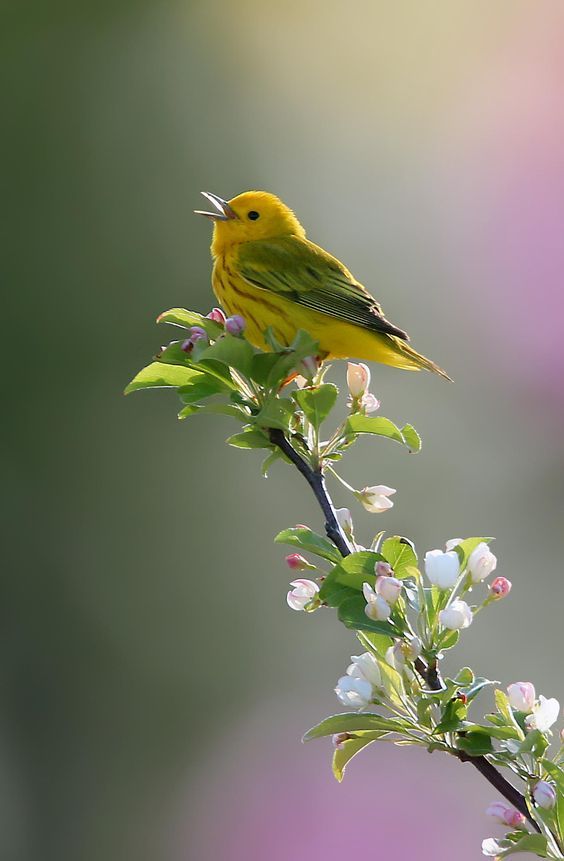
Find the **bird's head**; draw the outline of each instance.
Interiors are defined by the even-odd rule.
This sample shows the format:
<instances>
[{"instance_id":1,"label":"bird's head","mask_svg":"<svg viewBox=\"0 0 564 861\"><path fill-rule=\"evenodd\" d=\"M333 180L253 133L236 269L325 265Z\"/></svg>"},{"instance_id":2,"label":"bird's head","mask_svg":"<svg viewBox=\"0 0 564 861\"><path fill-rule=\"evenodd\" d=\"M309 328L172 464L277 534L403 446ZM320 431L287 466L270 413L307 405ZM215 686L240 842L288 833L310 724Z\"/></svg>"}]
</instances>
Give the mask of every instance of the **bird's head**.
<instances>
[{"instance_id":1,"label":"bird's head","mask_svg":"<svg viewBox=\"0 0 564 861\"><path fill-rule=\"evenodd\" d=\"M249 191L241 194L228 201L208 192L201 192L213 205L217 212L196 211L196 214L203 215L214 221L212 253L215 257L237 244L255 240L267 240L292 235L304 238L305 232L292 210L273 194L261 191Z\"/></svg>"}]
</instances>

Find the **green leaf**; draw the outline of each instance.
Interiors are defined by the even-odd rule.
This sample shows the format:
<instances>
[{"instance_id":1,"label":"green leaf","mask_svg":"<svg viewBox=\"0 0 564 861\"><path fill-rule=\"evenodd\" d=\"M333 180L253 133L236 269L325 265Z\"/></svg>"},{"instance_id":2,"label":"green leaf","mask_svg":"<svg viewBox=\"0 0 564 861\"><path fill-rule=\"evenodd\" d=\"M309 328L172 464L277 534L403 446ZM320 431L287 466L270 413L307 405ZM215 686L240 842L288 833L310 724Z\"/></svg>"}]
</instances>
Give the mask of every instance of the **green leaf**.
<instances>
[{"instance_id":1,"label":"green leaf","mask_svg":"<svg viewBox=\"0 0 564 861\"><path fill-rule=\"evenodd\" d=\"M253 360L256 352L249 342L242 338L226 334L220 339L197 354L197 359L199 364L220 363L238 371L245 376L249 376L251 371Z\"/></svg>"},{"instance_id":2,"label":"green leaf","mask_svg":"<svg viewBox=\"0 0 564 861\"><path fill-rule=\"evenodd\" d=\"M159 362L154 362L141 370L133 379L124 390L124 394L127 395L135 391L150 388L154 388L171 387L175 388L182 387L188 384L198 373L195 369L171 365L164 365Z\"/></svg>"},{"instance_id":3,"label":"green leaf","mask_svg":"<svg viewBox=\"0 0 564 861\"><path fill-rule=\"evenodd\" d=\"M422 446L422 441L420 436L416 429L410 424L406 424L401 429L401 433L405 441L405 443L411 452L416 453L420 451Z\"/></svg>"},{"instance_id":4,"label":"green leaf","mask_svg":"<svg viewBox=\"0 0 564 861\"><path fill-rule=\"evenodd\" d=\"M372 551L361 551L353 553L341 560L339 564L332 569L325 579L319 594L320 600L332 607L338 607L345 600L352 597L357 593L362 591L363 585L366 581L373 586L375 582L375 564L383 558L379 554Z\"/></svg>"},{"instance_id":5,"label":"green leaf","mask_svg":"<svg viewBox=\"0 0 564 861\"><path fill-rule=\"evenodd\" d=\"M372 417L359 414L356 414L349 417L345 425L345 435L372 434L386 437L404 445L406 444L403 435L397 426L387 418L383 417Z\"/></svg>"},{"instance_id":6,"label":"green leaf","mask_svg":"<svg viewBox=\"0 0 564 861\"><path fill-rule=\"evenodd\" d=\"M258 429L249 429L236 434L230 437L226 440L227 444L238 448L247 449L268 449L273 446L267 436Z\"/></svg>"},{"instance_id":7,"label":"green leaf","mask_svg":"<svg viewBox=\"0 0 564 861\"><path fill-rule=\"evenodd\" d=\"M308 388L300 389L294 393L294 397L308 420L315 429L319 429L322 423L327 417L333 408L336 402L338 394L338 390L336 386L332 384L325 384L312 388Z\"/></svg>"},{"instance_id":8,"label":"green leaf","mask_svg":"<svg viewBox=\"0 0 564 861\"><path fill-rule=\"evenodd\" d=\"M398 718L387 718L374 713L364 712L358 713L354 712L333 715L308 730L303 737L304 742L314 739L324 737L343 732L353 733L365 730L400 733L405 730L413 730L414 726L411 722Z\"/></svg>"},{"instance_id":9,"label":"green leaf","mask_svg":"<svg viewBox=\"0 0 564 861\"><path fill-rule=\"evenodd\" d=\"M519 752L531 752L535 757L540 758L544 755L549 743L544 734L537 730L533 730L527 733L519 748Z\"/></svg>"},{"instance_id":10,"label":"green leaf","mask_svg":"<svg viewBox=\"0 0 564 861\"><path fill-rule=\"evenodd\" d=\"M459 686L464 687L471 685L474 681L474 674L470 667L463 667L457 674L453 681Z\"/></svg>"},{"instance_id":11,"label":"green leaf","mask_svg":"<svg viewBox=\"0 0 564 861\"><path fill-rule=\"evenodd\" d=\"M269 428L275 428L283 430L288 430L292 418L294 414L294 406L292 401L288 398L273 397L268 400L254 419L254 422L261 427Z\"/></svg>"},{"instance_id":12,"label":"green leaf","mask_svg":"<svg viewBox=\"0 0 564 861\"><path fill-rule=\"evenodd\" d=\"M473 683L469 686L463 689L467 699L469 704L478 694L483 688L494 685L500 682L490 680L483 677L476 677Z\"/></svg>"},{"instance_id":13,"label":"green leaf","mask_svg":"<svg viewBox=\"0 0 564 861\"><path fill-rule=\"evenodd\" d=\"M524 739L524 732L516 721L507 696L504 692L497 688L494 693L496 706L506 725L513 728L517 733L516 738Z\"/></svg>"},{"instance_id":14,"label":"green leaf","mask_svg":"<svg viewBox=\"0 0 564 861\"><path fill-rule=\"evenodd\" d=\"M460 632L457 630L445 630L442 634L439 641L440 645L439 647L441 651L444 651L454 647L458 643L460 636Z\"/></svg>"},{"instance_id":15,"label":"green leaf","mask_svg":"<svg viewBox=\"0 0 564 861\"><path fill-rule=\"evenodd\" d=\"M228 367L218 362L215 363L211 362L205 367L199 366L195 361L194 353L189 354L182 350L182 341L175 341L168 344L156 357L161 364L184 366L200 372L204 371L216 377L224 382L231 390L235 391L237 387L233 381ZM204 350L208 348L204 344Z\"/></svg>"},{"instance_id":16,"label":"green leaf","mask_svg":"<svg viewBox=\"0 0 564 861\"><path fill-rule=\"evenodd\" d=\"M463 728L467 712L467 707L463 700L456 697L447 702L443 710L440 721L437 725L433 733L435 735L454 731Z\"/></svg>"},{"instance_id":17,"label":"green leaf","mask_svg":"<svg viewBox=\"0 0 564 861\"><path fill-rule=\"evenodd\" d=\"M244 422L248 422L248 414L243 410L235 405L222 403L209 403L204 405L190 404L184 407L178 414L178 418L182 420L195 413L217 414L230 416Z\"/></svg>"},{"instance_id":18,"label":"green leaf","mask_svg":"<svg viewBox=\"0 0 564 861\"><path fill-rule=\"evenodd\" d=\"M487 735L487 736L501 740L512 739L517 739L518 737L516 730L512 727L504 726L484 726L477 724L467 724L466 730L473 733Z\"/></svg>"},{"instance_id":19,"label":"green leaf","mask_svg":"<svg viewBox=\"0 0 564 861\"><path fill-rule=\"evenodd\" d=\"M457 748L464 751L472 756L478 756L485 755L492 752L493 748L490 737L486 734L474 732L469 732L463 736L457 736L456 741Z\"/></svg>"},{"instance_id":20,"label":"green leaf","mask_svg":"<svg viewBox=\"0 0 564 861\"><path fill-rule=\"evenodd\" d=\"M418 559L412 544L406 539L399 536L391 536L384 541L380 547L380 551L384 559L390 564L394 571L394 576L399 579L411 576L418 576Z\"/></svg>"},{"instance_id":21,"label":"green leaf","mask_svg":"<svg viewBox=\"0 0 564 861\"><path fill-rule=\"evenodd\" d=\"M182 401L187 404L194 403L211 396L217 394L230 391L230 387L223 381L205 372L197 372L192 378L188 384L182 386L178 389L178 393Z\"/></svg>"},{"instance_id":22,"label":"green leaf","mask_svg":"<svg viewBox=\"0 0 564 861\"><path fill-rule=\"evenodd\" d=\"M400 636L400 632L394 624L390 621L380 621L369 619L366 615L364 610L366 603L362 595L356 595L347 597L338 605L338 619L347 627L355 630L364 631L369 631L390 636Z\"/></svg>"},{"instance_id":23,"label":"green leaf","mask_svg":"<svg viewBox=\"0 0 564 861\"><path fill-rule=\"evenodd\" d=\"M224 333L223 326L196 312L180 308L173 308L160 314L157 319L157 323L164 322L188 329L194 326L198 326L204 329L210 338L215 339Z\"/></svg>"},{"instance_id":24,"label":"green leaf","mask_svg":"<svg viewBox=\"0 0 564 861\"><path fill-rule=\"evenodd\" d=\"M273 542L286 544L293 547L297 547L314 554L334 563L340 561L342 557L339 552L331 542L326 538L317 534L307 527L302 526L282 530L275 538Z\"/></svg>"},{"instance_id":25,"label":"green leaf","mask_svg":"<svg viewBox=\"0 0 564 861\"><path fill-rule=\"evenodd\" d=\"M519 836L515 835L517 839L513 840L503 839L498 841L499 849L495 857L497 859L502 859L514 854L527 852L542 858L547 858L547 840L543 835L529 833L519 832Z\"/></svg>"},{"instance_id":26,"label":"green leaf","mask_svg":"<svg viewBox=\"0 0 564 861\"><path fill-rule=\"evenodd\" d=\"M378 658L378 663L384 688L389 699L397 706L402 709L404 708L403 703L405 699L405 689L402 677L396 669L390 666L384 658Z\"/></svg>"},{"instance_id":27,"label":"green leaf","mask_svg":"<svg viewBox=\"0 0 564 861\"><path fill-rule=\"evenodd\" d=\"M332 767L333 773L337 781L341 782L347 765L359 752L386 734L379 732L369 732L343 742L342 747L334 751L332 763Z\"/></svg>"}]
</instances>

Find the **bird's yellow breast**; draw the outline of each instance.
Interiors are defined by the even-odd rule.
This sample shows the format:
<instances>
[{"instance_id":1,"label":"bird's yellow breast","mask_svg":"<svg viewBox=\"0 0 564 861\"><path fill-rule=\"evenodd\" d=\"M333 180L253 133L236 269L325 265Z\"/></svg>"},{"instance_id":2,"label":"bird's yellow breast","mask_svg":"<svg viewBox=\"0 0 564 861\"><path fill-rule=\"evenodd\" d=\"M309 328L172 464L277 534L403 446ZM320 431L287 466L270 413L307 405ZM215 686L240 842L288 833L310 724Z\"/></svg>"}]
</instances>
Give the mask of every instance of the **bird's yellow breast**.
<instances>
[{"instance_id":1,"label":"bird's yellow breast","mask_svg":"<svg viewBox=\"0 0 564 861\"><path fill-rule=\"evenodd\" d=\"M399 356L394 338L367 331L360 327L297 304L268 291L257 288L247 282L238 272L236 254L226 253L215 258L212 280L213 291L228 315L239 314L246 320L246 336L250 342L261 349L270 349L264 338L265 331L270 327L278 341L289 347L299 329L306 331L319 343L322 358L360 358L411 369L414 365L408 358Z\"/></svg>"}]
</instances>

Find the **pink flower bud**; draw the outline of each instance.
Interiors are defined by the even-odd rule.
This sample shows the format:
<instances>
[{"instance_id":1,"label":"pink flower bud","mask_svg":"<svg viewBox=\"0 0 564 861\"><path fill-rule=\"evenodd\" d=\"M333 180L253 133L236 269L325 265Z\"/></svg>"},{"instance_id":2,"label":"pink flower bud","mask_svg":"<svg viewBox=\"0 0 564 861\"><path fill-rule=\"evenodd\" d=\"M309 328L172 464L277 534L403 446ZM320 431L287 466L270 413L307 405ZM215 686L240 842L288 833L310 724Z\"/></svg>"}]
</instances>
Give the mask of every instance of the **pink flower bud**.
<instances>
[{"instance_id":1,"label":"pink flower bud","mask_svg":"<svg viewBox=\"0 0 564 861\"><path fill-rule=\"evenodd\" d=\"M535 686L529 682L516 682L511 684L507 688L507 693L510 705L514 710L526 713L531 713L535 704L536 696Z\"/></svg>"},{"instance_id":2,"label":"pink flower bud","mask_svg":"<svg viewBox=\"0 0 564 861\"><path fill-rule=\"evenodd\" d=\"M299 571L316 568L308 562L301 554L297 553L286 555L285 560L288 566L291 570L295 570Z\"/></svg>"},{"instance_id":3,"label":"pink flower bud","mask_svg":"<svg viewBox=\"0 0 564 861\"><path fill-rule=\"evenodd\" d=\"M289 607L294 610L299 611L303 611L309 602L313 600L319 591L319 586L313 581L306 579L296 579L289 584L295 588L287 593L287 602Z\"/></svg>"},{"instance_id":4,"label":"pink flower bud","mask_svg":"<svg viewBox=\"0 0 564 861\"><path fill-rule=\"evenodd\" d=\"M370 384L370 369L364 364L360 363L358 364L349 362L347 365L347 384L350 395L356 399L362 397L367 390Z\"/></svg>"},{"instance_id":5,"label":"pink flower bud","mask_svg":"<svg viewBox=\"0 0 564 861\"><path fill-rule=\"evenodd\" d=\"M375 566L375 572L377 576L389 576L393 575L393 569L391 565L387 562L383 561L378 561Z\"/></svg>"},{"instance_id":6,"label":"pink flower bud","mask_svg":"<svg viewBox=\"0 0 564 861\"><path fill-rule=\"evenodd\" d=\"M226 320L226 316L223 311L219 308L213 308L211 312L206 315L207 318L223 326L225 325Z\"/></svg>"},{"instance_id":7,"label":"pink flower bud","mask_svg":"<svg viewBox=\"0 0 564 861\"><path fill-rule=\"evenodd\" d=\"M490 804L486 810L486 815L498 822L509 827L519 828L525 824L525 816L508 804L502 801L498 801Z\"/></svg>"},{"instance_id":8,"label":"pink flower bud","mask_svg":"<svg viewBox=\"0 0 564 861\"><path fill-rule=\"evenodd\" d=\"M241 315L235 315L228 317L225 321L225 331L234 336L240 336L244 331L246 327L246 323L244 319Z\"/></svg>"},{"instance_id":9,"label":"pink flower bud","mask_svg":"<svg viewBox=\"0 0 564 861\"><path fill-rule=\"evenodd\" d=\"M549 783L540 779L536 784L533 790L533 798L538 806L545 809L552 809L556 802L556 792L553 786Z\"/></svg>"},{"instance_id":10,"label":"pink flower bud","mask_svg":"<svg viewBox=\"0 0 564 861\"><path fill-rule=\"evenodd\" d=\"M194 343L191 338L190 339L186 339L182 344L181 346L181 350L187 353L190 353L193 349Z\"/></svg>"},{"instance_id":11,"label":"pink flower bud","mask_svg":"<svg viewBox=\"0 0 564 861\"><path fill-rule=\"evenodd\" d=\"M384 575L377 577L375 585L375 592L383 598L389 604L393 606L397 601L401 593L402 587L402 581L390 575Z\"/></svg>"},{"instance_id":12,"label":"pink flower bud","mask_svg":"<svg viewBox=\"0 0 564 861\"><path fill-rule=\"evenodd\" d=\"M490 593L493 598L498 599L506 597L512 589L512 583L507 579L501 576L494 579L490 585Z\"/></svg>"},{"instance_id":13,"label":"pink flower bud","mask_svg":"<svg viewBox=\"0 0 564 861\"><path fill-rule=\"evenodd\" d=\"M347 732L342 732L332 735L332 742L335 748L339 750L343 749L344 745L344 742L355 737Z\"/></svg>"}]
</instances>

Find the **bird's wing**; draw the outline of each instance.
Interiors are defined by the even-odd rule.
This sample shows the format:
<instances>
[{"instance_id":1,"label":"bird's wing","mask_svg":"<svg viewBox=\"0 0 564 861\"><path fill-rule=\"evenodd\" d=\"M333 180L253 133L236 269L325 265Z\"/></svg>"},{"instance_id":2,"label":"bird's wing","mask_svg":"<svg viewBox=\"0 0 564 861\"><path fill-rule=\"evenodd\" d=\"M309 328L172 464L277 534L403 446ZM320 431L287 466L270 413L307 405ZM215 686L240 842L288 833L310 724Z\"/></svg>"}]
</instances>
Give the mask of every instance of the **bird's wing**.
<instances>
[{"instance_id":1,"label":"bird's wing","mask_svg":"<svg viewBox=\"0 0 564 861\"><path fill-rule=\"evenodd\" d=\"M337 319L361 326L379 333L391 335L408 341L408 335L386 319L380 306L369 293L336 258L306 239L290 236L276 239L251 241L240 245L238 255L238 270L244 279L257 288L272 292L299 304Z\"/></svg>"}]
</instances>

